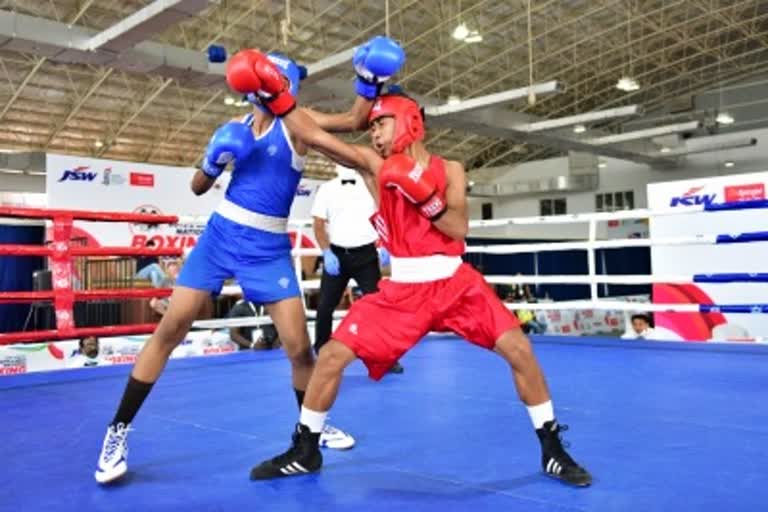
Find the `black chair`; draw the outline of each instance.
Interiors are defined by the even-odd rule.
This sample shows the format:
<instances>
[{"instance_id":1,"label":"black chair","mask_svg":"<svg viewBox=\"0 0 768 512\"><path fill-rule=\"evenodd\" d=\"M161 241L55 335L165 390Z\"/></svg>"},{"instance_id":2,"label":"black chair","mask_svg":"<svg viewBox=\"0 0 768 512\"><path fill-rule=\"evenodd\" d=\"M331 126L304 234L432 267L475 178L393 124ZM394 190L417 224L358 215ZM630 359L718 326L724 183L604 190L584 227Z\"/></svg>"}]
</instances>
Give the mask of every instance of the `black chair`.
<instances>
[{"instance_id":1,"label":"black chair","mask_svg":"<svg viewBox=\"0 0 768 512\"><path fill-rule=\"evenodd\" d=\"M31 322L34 330L47 329L55 329L55 316L54 309L51 303L47 301L39 301L31 304L29 312L24 323L23 331L27 330ZM48 291L53 289L52 284L52 274L50 270L46 269L42 269L34 272L32 276L33 284L33 291Z\"/></svg>"}]
</instances>

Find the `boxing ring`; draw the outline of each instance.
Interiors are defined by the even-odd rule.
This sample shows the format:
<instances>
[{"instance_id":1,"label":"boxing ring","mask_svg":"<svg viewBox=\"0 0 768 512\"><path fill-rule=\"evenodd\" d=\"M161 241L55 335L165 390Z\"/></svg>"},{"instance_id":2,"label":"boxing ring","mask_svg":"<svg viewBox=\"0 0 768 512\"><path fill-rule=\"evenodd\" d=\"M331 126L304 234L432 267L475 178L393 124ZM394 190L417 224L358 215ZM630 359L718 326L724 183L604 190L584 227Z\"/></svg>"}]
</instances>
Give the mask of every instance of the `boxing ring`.
<instances>
[{"instance_id":1,"label":"boxing ring","mask_svg":"<svg viewBox=\"0 0 768 512\"><path fill-rule=\"evenodd\" d=\"M694 343L667 341L624 341L603 337L533 336L535 349L546 374L559 420L572 427L565 435L574 456L592 472L595 484L589 489L571 489L540 474L538 444L524 408L518 403L505 362L450 335L431 335L402 359L407 372L373 384L358 361L348 368L332 421L355 435L359 445L349 452L324 451L325 465L320 474L269 482L248 482L249 467L284 448L296 416L289 367L280 351L236 353L221 357L173 359L133 426L129 478L114 487L99 488L91 478L105 424L109 422L131 366L123 365L0 377L0 396L4 411L0 427L0 457L6 469L0 483L0 510L166 510L182 506L190 510L227 510L263 506L275 511L325 510L418 511L514 510L539 511L760 510L768 498L761 461L768 455L768 408L763 406L763 386L768 380L768 346L761 343ZM589 225L587 241L468 247L477 254L508 254L571 249L587 251L588 275L490 276L487 281L500 284L567 283L589 285L590 298L577 301L509 304L512 309L550 310L586 307L597 310L760 315L768 312L764 303L649 304L599 297L599 284L708 283L767 282L768 273L731 273L658 276L598 274L594 253L602 247L689 244L751 244L763 251L768 231L690 236L686 238L598 240L595 225L605 220L685 213L637 211L472 222L473 233L491 225L549 225L578 222ZM198 321L198 329L255 324L265 318ZM768 202L757 201L713 208L767 208ZM297 235L295 256L320 254L318 250L302 249ZM303 281L305 290L317 286L317 281Z\"/></svg>"},{"instance_id":2,"label":"boxing ring","mask_svg":"<svg viewBox=\"0 0 768 512\"><path fill-rule=\"evenodd\" d=\"M105 222L130 222L146 224L176 223L179 217L119 212L100 212L30 208L0 207L0 217L28 219L46 219L51 221L49 244L44 246L9 244L0 245L0 256L43 256L48 258L52 277L52 291L0 291L0 304L52 301L55 309L56 329L0 334L0 345L7 345L19 342L47 341L92 336L151 333L154 329L155 324L141 324L84 328L75 326L73 310L74 302L113 299L168 297L172 290L167 288L145 289L121 289L75 290L73 284L73 258L85 256L182 256L182 250L165 248L153 249L134 247L76 247L71 242L74 220Z\"/></svg>"}]
</instances>

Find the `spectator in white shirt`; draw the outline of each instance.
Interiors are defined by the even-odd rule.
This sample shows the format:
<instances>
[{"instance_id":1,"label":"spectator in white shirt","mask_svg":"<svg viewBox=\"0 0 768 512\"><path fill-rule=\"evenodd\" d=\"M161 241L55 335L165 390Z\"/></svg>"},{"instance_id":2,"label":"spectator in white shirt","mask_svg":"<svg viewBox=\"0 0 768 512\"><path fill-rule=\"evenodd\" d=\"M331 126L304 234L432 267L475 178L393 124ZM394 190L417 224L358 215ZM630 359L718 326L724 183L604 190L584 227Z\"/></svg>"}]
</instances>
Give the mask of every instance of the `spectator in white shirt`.
<instances>
[{"instance_id":1,"label":"spectator in white shirt","mask_svg":"<svg viewBox=\"0 0 768 512\"><path fill-rule=\"evenodd\" d=\"M100 357L100 344L99 339L95 336L87 336L79 340L78 351L67 360L66 365L69 368L74 368L96 366L103 364L104 362Z\"/></svg>"},{"instance_id":2,"label":"spectator in white shirt","mask_svg":"<svg viewBox=\"0 0 768 512\"><path fill-rule=\"evenodd\" d=\"M654 336L654 331L650 325L651 321L649 316L645 314L634 314L631 318L631 327L622 337L622 339L652 339Z\"/></svg>"}]
</instances>

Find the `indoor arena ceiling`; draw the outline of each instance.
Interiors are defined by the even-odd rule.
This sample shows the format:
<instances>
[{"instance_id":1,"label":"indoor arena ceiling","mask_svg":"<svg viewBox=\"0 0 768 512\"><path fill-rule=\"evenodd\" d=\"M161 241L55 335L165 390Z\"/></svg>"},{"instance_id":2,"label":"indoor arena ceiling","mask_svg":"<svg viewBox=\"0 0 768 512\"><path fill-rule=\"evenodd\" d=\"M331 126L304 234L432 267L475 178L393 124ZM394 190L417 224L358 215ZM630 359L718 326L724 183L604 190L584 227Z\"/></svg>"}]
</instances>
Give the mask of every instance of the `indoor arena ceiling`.
<instances>
[{"instance_id":1,"label":"indoor arena ceiling","mask_svg":"<svg viewBox=\"0 0 768 512\"><path fill-rule=\"evenodd\" d=\"M387 31L404 45L409 60L397 80L410 93L445 103L453 95L463 100L528 85L533 57L532 78L535 83L557 80L564 88L556 94L539 95L532 107L525 98L498 107L544 120L636 103L659 124L703 119L714 112L696 111L691 100L696 94L768 72L768 0L531 0L529 19L528 0L367 0L221 0L217 2L197 1L204 8L191 12L174 11L179 19L159 19L161 30L149 36L151 42L203 52L212 43L226 47L230 54L245 46L279 50L309 65ZM170 165L195 165L211 132L218 124L248 109L231 100L223 80L207 85L156 73L140 74L119 66L65 62L46 53L46 45L17 47L0 37L0 149L46 151ZM563 153L563 148L529 141L505 140L455 127L432 127L428 142L433 150L477 167L515 163ZM49 20L99 33L154 2L139 0L0 0L0 11ZM316 108L339 109L350 100L352 69L349 60L324 72L323 77L335 79L347 89L338 93L345 101L321 94L306 97ZM589 125L603 134L622 132L626 117ZM330 167L321 157L313 158L307 175L325 177ZM621 76L633 78L641 88L623 92L615 87ZM463 22L469 31L462 42L453 37L456 27Z\"/></svg>"}]
</instances>

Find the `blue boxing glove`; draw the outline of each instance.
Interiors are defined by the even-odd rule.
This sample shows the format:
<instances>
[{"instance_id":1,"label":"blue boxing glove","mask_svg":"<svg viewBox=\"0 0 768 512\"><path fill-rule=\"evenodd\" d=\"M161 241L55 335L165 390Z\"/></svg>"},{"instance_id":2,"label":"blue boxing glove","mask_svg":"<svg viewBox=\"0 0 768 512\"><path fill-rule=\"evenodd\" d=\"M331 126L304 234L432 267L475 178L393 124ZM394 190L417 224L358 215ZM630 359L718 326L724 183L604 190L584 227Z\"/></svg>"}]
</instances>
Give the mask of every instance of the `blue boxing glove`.
<instances>
[{"instance_id":1,"label":"blue boxing glove","mask_svg":"<svg viewBox=\"0 0 768 512\"><path fill-rule=\"evenodd\" d=\"M393 39L383 36L376 36L358 48L354 54L352 62L357 75L355 83L355 89L357 94L371 100L375 99L379 95L382 86L389 78L400 70L405 62L406 58L404 50Z\"/></svg>"},{"instance_id":2,"label":"blue boxing glove","mask_svg":"<svg viewBox=\"0 0 768 512\"><path fill-rule=\"evenodd\" d=\"M389 266L390 264L390 254L387 250L387 249L382 246L383 247L379 247L378 252L379 254L380 266L385 267Z\"/></svg>"},{"instance_id":3,"label":"blue boxing glove","mask_svg":"<svg viewBox=\"0 0 768 512\"><path fill-rule=\"evenodd\" d=\"M337 256L334 254L330 248L323 250L323 260L324 270L330 275L335 276L339 275L340 269L340 263Z\"/></svg>"},{"instance_id":4,"label":"blue boxing glove","mask_svg":"<svg viewBox=\"0 0 768 512\"><path fill-rule=\"evenodd\" d=\"M211 179L215 179L219 177L228 163L247 158L253 150L255 142L250 126L240 122L232 121L221 126L215 131L208 144L201 168L202 172Z\"/></svg>"}]
</instances>

